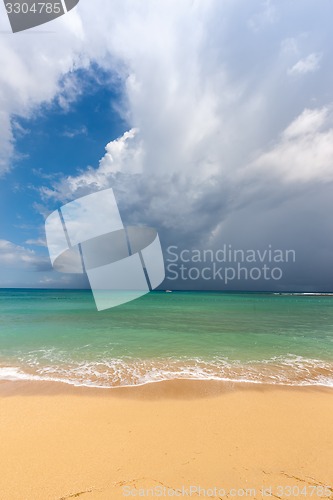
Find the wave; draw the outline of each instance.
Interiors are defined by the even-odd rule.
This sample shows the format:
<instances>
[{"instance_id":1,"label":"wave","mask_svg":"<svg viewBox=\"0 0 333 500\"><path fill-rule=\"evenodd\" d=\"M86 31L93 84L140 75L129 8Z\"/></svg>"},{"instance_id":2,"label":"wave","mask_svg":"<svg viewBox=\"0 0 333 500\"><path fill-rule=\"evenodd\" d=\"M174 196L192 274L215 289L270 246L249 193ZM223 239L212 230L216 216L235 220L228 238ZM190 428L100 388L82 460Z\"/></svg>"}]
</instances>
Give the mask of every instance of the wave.
<instances>
[{"instance_id":1,"label":"wave","mask_svg":"<svg viewBox=\"0 0 333 500\"><path fill-rule=\"evenodd\" d=\"M163 358L147 359L115 358L92 362L62 362L42 364L36 361L27 363L0 365L0 380L15 381L49 381L66 383L76 386L103 388L137 386L155 382L180 379L187 380L211 380L238 383L247 383L298 386L320 386L333 387L333 362L306 358L299 356L289 355L284 357L279 356L259 361L233 361L223 358L214 358L209 360L197 358Z\"/></svg>"}]
</instances>

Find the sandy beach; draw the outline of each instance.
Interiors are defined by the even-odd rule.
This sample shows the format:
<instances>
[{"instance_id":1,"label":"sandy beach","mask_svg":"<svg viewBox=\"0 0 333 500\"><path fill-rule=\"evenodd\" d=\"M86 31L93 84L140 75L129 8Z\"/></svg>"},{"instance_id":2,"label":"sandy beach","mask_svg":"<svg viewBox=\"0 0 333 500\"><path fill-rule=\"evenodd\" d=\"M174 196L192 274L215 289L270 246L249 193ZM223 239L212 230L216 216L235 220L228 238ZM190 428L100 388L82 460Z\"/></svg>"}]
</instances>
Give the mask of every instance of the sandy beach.
<instances>
[{"instance_id":1,"label":"sandy beach","mask_svg":"<svg viewBox=\"0 0 333 500\"><path fill-rule=\"evenodd\" d=\"M275 388L264 386L246 386L209 382L175 381L117 390L102 390L79 388L58 384L2 382L0 386L1 500L22 500L82 498L93 499L152 498L157 497L230 498L234 497L261 498L267 497L278 498L333 498L332 480L333 448L333 390L317 388Z\"/></svg>"}]
</instances>

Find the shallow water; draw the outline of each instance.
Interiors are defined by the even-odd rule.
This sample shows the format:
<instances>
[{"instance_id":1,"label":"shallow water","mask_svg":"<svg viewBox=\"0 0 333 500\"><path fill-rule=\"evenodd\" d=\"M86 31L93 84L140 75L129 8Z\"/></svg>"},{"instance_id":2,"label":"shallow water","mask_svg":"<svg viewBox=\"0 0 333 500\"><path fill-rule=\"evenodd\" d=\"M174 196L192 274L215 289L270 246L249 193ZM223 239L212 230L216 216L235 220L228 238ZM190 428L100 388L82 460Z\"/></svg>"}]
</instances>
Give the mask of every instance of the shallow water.
<instances>
[{"instance_id":1,"label":"shallow water","mask_svg":"<svg viewBox=\"0 0 333 500\"><path fill-rule=\"evenodd\" d=\"M144 384L148 382L178 378L227 380L294 385L322 385L333 386L333 296L287 295L244 293L191 292L154 292L121 306L97 313L91 291L35 290L2 289L0 293L0 379L29 379L56 380L78 385L111 386Z\"/></svg>"}]
</instances>

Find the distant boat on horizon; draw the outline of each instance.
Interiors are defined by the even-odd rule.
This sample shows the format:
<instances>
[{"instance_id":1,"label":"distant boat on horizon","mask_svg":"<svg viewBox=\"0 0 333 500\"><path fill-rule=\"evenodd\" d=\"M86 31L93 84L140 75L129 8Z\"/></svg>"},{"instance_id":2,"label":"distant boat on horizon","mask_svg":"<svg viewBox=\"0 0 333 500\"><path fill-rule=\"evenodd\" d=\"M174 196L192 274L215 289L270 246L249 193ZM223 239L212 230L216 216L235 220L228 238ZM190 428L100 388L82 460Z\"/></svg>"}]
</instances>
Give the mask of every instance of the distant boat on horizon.
<instances>
[{"instance_id":1,"label":"distant boat on horizon","mask_svg":"<svg viewBox=\"0 0 333 500\"><path fill-rule=\"evenodd\" d=\"M172 290L165 290L166 293L172 293Z\"/></svg>"}]
</instances>

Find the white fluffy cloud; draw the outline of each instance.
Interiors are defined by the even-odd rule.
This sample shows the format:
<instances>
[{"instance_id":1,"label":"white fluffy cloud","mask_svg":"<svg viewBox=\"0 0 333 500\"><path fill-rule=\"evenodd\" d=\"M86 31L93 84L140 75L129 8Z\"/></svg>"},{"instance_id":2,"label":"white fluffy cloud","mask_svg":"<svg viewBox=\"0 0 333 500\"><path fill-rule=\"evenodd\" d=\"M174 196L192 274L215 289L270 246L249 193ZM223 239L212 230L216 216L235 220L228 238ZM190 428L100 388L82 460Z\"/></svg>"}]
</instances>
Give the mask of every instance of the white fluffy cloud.
<instances>
[{"instance_id":1,"label":"white fluffy cloud","mask_svg":"<svg viewBox=\"0 0 333 500\"><path fill-rule=\"evenodd\" d=\"M129 0L121 3L103 2L105 15L102 20L97 9L92 12L91 4L82 2L77 12L82 21L84 54L108 70L116 71L124 83L124 106L122 110L129 123L129 131L122 137L109 143L97 168L91 167L42 189L43 198L62 202L109 186L114 187L125 216L132 222L146 221L168 230L172 228L187 237L195 232L198 239L207 237L232 211L245 204L249 206L271 189L272 176L277 193L284 184L305 181L330 179L331 131L329 105L317 108L313 102L313 88L306 88L300 78L289 81L286 75L287 69L296 65L299 71L319 69L319 52L312 51L302 64L291 63L310 45L309 36L290 37L289 29L282 26L278 3L261 2L240 11L242 2L235 3L178 1L159 2L148 1L139 6ZM273 24L279 33L277 44L275 33L271 38L265 27ZM99 34L93 31L98 24Z\"/></svg>"},{"instance_id":2,"label":"white fluffy cloud","mask_svg":"<svg viewBox=\"0 0 333 500\"><path fill-rule=\"evenodd\" d=\"M291 75L300 75L314 72L318 70L320 66L320 62L322 57L322 55L317 53L311 53L306 57L302 59L301 59L291 67L287 72Z\"/></svg>"},{"instance_id":3,"label":"white fluffy cloud","mask_svg":"<svg viewBox=\"0 0 333 500\"><path fill-rule=\"evenodd\" d=\"M51 198L60 201L66 201L76 197L84 195L92 191L104 189L110 186L110 183L116 174L120 173L129 174L135 174L142 173L143 167L144 153L142 141L139 137L139 131L136 129L130 129L121 137L108 143L105 148L106 152L100 161L97 169L90 167L86 170L78 175L74 176L67 176L60 181L53 185L53 189L46 187L42 187L40 191L44 199Z\"/></svg>"},{"instance_id":4,"label":"white fluffy cloud","mask_svg":"<svg viewBox=\"0 0 333 500\"><path fill-rule=\"evenodd\" d=\"M280 28L282 41L285 35L278 11L280 7L272 2L257 2L249 6L240 1L232 3L213 0L202 2L168 0L159 2L148 0L140 4L131 0L120 1L100 0L97 8L94 2L82 2L71 12L47 25L55 33L43 33L44 28L0 38L0 65L7 70L0 73L0 152L0 171L5 172L10 166L13 150L11 119L14 114L29 116L42 104L56 98L64 107L80 91L73 70L88 66L93 62L119 75L124 85L124 101L122 110L129 123L129 128L139 128L145 153L144 170L151 173L189 171L202 180L235 168L241 163L246 163L246 156L268 139L269 134L276 132L275 117L267 128L270 114L273 118L278 108L281 121L293 118L292 114L301 110L281 109L282 95L277 95L277 86L289 61L287 56L283 62L276 40L257 28L273 23ZM319 62L317 53L311 53L302 67L314 68ZM1 17L0 29L6 29L8 21L5 15Z\"/></svg>"},{"instance_id":5,"label":"white fluffy cloud","mask_svg":"<svg viewBox=\"0 0 333 500\"><path fill-rule=\"evenodd\" d=\"M37 270L43 268L45 269L49 268L49 264L48 259L38 256L35 251L30 249L13 243L7 240L0 240L0 266L10 267L17 268L28 268Z\"/></svg>"},{"instance_id":6,"label":"white fluffy cloud","mask_svg":"<svg viewBox=\"0 0 333 500\"><path fill-rule=\"evenodd\" d=\"M278 142L271 148L262 154L252 163L252 167L259 167L262 173L266 171L271 172L273 176L284 181L293 182L301 181L304 182L320 180L325 182L329 181L333 181L333 118L332 109L328 107L324 107L319 109L306 109L283 131Z\"/></svg>"}]
</instances>

